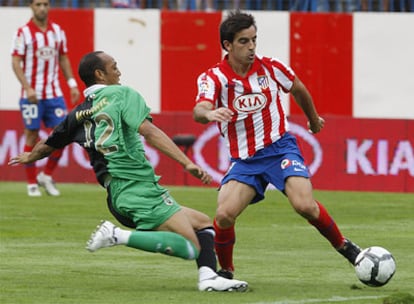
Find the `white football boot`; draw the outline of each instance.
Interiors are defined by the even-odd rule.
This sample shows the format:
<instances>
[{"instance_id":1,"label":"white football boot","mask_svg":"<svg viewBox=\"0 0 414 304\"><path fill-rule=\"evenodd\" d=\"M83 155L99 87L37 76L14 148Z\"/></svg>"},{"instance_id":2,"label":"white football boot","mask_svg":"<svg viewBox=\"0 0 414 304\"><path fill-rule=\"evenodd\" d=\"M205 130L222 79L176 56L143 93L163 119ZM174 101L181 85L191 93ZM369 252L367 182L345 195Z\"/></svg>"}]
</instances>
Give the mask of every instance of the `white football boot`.
<instances>
[{"instance_id":1,"label":"white football boot","mask_svg":"<svg viewBox=\"0 0 414 304\"><path fill-rule=\"evenodd\" d=\"M37 176L37 181L40 186L44 187L47 193L52 196L58 196L60 195L60 191L56 188L55 184L51 176L46 175L42 172L40 172Z\"/></svg>"},{"instance_id":2,"label":"white football boot","mask_svg":"<svg viewBox=\"0 0 414 304\"><path fill-rule=\"evenodd\" d=\"M101 248L110 247L116 245L116 238L114 234L115 227L116 228L117 228L115 225L108 221L102 221L97 227L95 231L92 234L90 238L87 242L87 244L86 249L91 252L93 252Z\"/></svg>"},{"instance_id":3,"label":"white football boot","mask_svg":"<svg viewBox=\"0 0 414 304\"><path fill-rule=\"evenodd\" d=\"M28 196L33 197L40 197L42 195L37 184L28 184L27 187L27 192Z\"/></svg>"},{"instance_id":4,"label":"white football boot","mask_svg":"<svg viewBox=\"0 0 414 304\"><path fill-rule=\"evenodd\" d=\"M243 292L247 290L248 288L248 283L244 281L242 281L231 279L227 279L216 274L212 277L199 281L198 285L198 289L201 291L228 291ZM203 266L199 269L202 270Z\"/></svg>"}]
</instances>

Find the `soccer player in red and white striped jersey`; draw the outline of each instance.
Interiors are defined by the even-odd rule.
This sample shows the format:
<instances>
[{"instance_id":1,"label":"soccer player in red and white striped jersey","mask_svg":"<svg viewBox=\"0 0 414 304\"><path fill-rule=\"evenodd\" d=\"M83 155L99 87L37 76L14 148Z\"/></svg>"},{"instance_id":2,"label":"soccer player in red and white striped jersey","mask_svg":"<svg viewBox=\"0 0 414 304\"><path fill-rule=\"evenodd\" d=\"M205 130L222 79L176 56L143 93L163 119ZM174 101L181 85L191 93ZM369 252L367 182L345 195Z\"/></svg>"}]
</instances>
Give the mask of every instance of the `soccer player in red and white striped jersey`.
<instances>
[{"instance_id":1,"label":"soccer player in red and white striped jersey","mask_svg":"<svg viewBox=\"0 0 414 304\"><path fill-rule=\"evenodd\" d=\"M25 142L24 151L28 153L32 150L38 139L41 122L49 129L56 127L65 117L67 113L67 109L59 81L59 72L61 68L70 89L72 102L76 103L80 96L67 53L67 42L65 33L59 25L48 20L49 0L30 0L30 7L33 14L29 22L18 29L13 38L12 51L12 66L17 78L21 84L20 108L25 128ZM53 181L51 176L62 154L62 150L57 150L49 158L43 172L37 173L35 164L26 165L27 184L28 196L41 196L38 185L45 187L46 192L50 195L56 196L60 194Z\"/></svg>"},{"instance_id":2,"label":"soccer player in red and white striped jersey","mask_svg":"<svg viewBox=\"0 0 414 304\"><path fill-rule=\"evenodd\" d=\"M333 247L353 264L361 249L344 237L334 221L322 204L314 199L309 173L294 136L289 133L289 126L285 110L280 99L280 92L291 93L309 121L309 130L313 133L318 133L324 127L324 121L317 113L310 93L291 68L275 58L263 57L256 54L257 27L253 15L237 11L230 13L220 26L220 38L222 47L227 53L222 61L199 76L197 80L198 92L193 112L195 121L202 123L216 122L220 131L226 142L231 156L231 166L222 180L218 196L218 205L214 222L216 232L215 245L223 276L233 277L234 266L233 261L233 249L235 241L235 233L234 226L237 218L249 205L263 200L266 188L270 183L286 195L293 208L311 224L330 242Z\"/></svg>"}]
</instances>

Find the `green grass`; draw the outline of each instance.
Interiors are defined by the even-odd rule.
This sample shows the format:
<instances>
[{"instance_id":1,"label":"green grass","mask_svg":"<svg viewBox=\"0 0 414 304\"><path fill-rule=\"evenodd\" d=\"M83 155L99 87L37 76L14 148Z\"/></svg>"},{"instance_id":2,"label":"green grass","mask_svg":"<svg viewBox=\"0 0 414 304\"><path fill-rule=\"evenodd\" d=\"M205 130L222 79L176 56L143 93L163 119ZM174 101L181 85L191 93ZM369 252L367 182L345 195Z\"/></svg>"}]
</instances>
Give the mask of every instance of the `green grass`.
<instances>
[{"instance_id":1,"label":"green grass","mask_svg":"<svg viewBox=\"0 0 414 304\"><path fill-rule=\"evenodd\" d=\"M385 303L413 303L411 299L406 302L392 302L392 298L407 298L414 293L414 194L341 192L316 191L315 195L327 208L335 219L345 235L364 247L379 245L391 250L397 262L397 272L389 284L380 288L366 287L356 279L353 268L304 220L294 213L284 197L276 191L268 191L265 201L250 207L240 216L237 226L237 244L235 250L235 260L238 278L248 281L251 289L246 293L201 293L196 290L197 272L194 262L144 252L120 246L101 250L92 254L84 249L85 242L101 219L113 220L106 208L105 193L98 185L70 184L59 184L62 195L56 198L44 195L40 198L27 198L24 183L0 183L0 303L54 303L90 303L121 304L138 303L153 304L167 303L286 304L319 303L374 304ZM173 195L180 203L203 211L213 217L217 192L211 188L195 188L169 187Z\"/></svg>"}]
</instances>

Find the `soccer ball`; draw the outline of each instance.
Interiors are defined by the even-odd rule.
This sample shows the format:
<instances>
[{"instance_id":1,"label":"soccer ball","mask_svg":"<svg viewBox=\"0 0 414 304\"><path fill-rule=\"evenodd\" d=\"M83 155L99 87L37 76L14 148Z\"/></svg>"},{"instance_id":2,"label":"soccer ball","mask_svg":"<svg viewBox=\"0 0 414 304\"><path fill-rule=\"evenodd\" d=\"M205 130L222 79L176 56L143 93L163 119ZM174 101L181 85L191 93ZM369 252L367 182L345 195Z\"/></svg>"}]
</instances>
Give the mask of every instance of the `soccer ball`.
<instances>
[{"instance_id":1,"label":"soccer ball","mask_svg":"<svg viewBox=\"0 0 414 304\"><path fill-rule=\"evenodd\" d=\"M363 283L369 286L373 287L377 287L385 285L393 276L396 270L396 265L395 260L390 252L384 248L377 246L372 246L361 251L357 257L355 263L355 268L356 274L359 280Z\"/></svg>"}]
</instances>

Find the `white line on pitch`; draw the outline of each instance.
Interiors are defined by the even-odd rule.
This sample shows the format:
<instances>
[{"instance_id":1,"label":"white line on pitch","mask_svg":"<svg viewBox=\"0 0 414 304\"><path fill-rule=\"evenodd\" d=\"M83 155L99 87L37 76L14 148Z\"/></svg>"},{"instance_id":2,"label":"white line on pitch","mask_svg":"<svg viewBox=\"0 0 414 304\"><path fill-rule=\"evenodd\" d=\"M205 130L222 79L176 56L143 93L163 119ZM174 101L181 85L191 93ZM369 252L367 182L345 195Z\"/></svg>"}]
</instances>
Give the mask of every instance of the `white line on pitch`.
<instances>
[{"instance_id":1,"label":"white line on pitch","mask_svg":"<svg viewBox=\"0 0 414 304\"><path fill-rule=\"evenodd\" d=\"M356 300L376 299L380 299L386 296L371 296L349 297L344 297L337 296L327 299L318 299L296 300L287 300L271 302L255 302L250 304L299 304L318 303L323 303L342 302L346 302Z\"/></svg>"}]
</instances>

